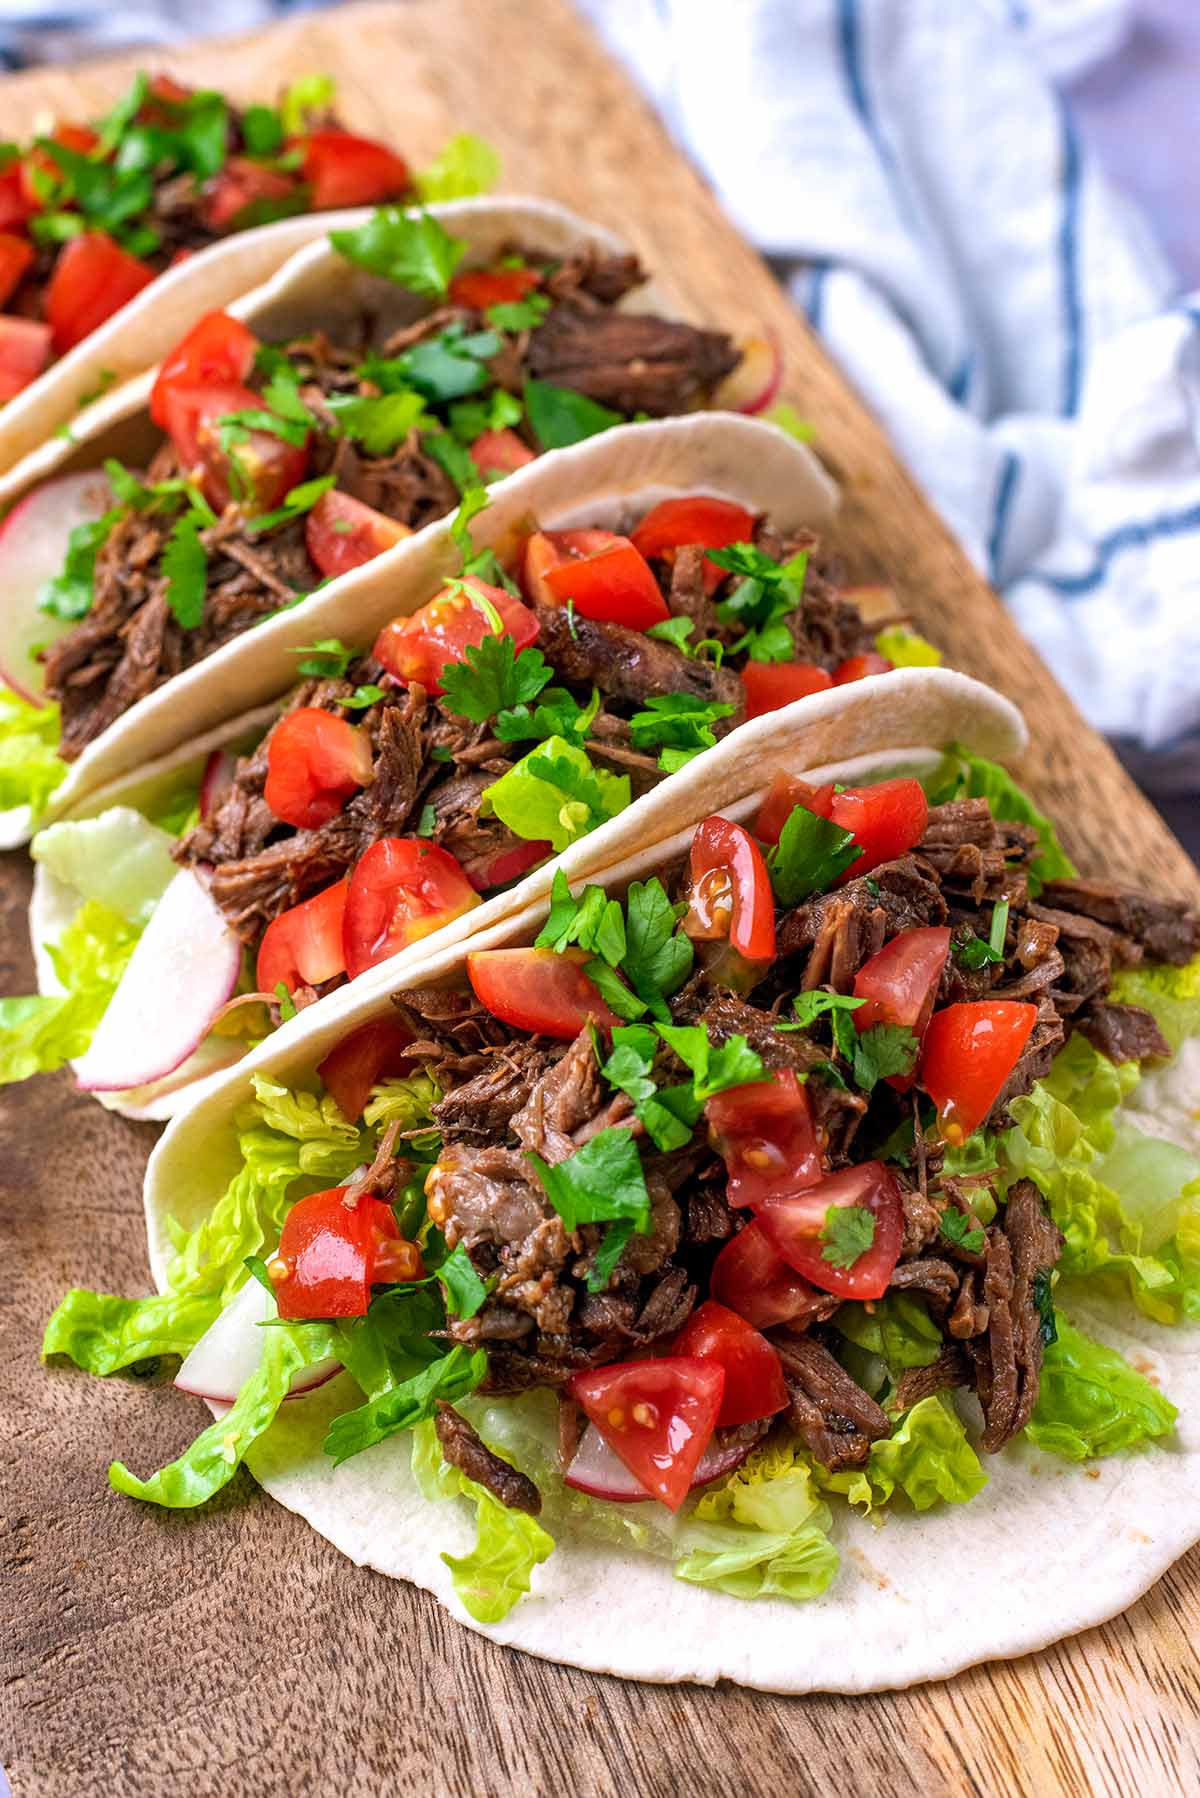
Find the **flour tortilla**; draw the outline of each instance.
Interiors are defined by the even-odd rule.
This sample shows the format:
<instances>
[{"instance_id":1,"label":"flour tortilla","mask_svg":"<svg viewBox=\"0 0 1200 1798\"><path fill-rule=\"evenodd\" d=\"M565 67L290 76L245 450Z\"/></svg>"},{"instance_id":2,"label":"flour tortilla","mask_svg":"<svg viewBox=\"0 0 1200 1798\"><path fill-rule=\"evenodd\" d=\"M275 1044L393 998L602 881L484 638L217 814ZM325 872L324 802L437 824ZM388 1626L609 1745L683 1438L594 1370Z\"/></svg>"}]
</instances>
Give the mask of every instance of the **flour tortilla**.
<instances>
[{"instance_id":1,"label":"flour tortilla","mask_svg":"<svg viewBox=\"0 0 1200 1798\"><path fill-rule=\"evenodd\" d=\"M481 1627L462 1611L441 1554L465 1552L473 1536L464 1510L423 1500L410 1474L410 1441L395 1437L334 1469L320 1447L331 1417L361 1400L347 1375L288 1405L248 1461L259 1483L356 1562L431 1590L456 1619L502 1642L555 1661L650 1681L732 1681L782 1692L882 1690L947 1676L980 1661L1024 1654L1103 1621L1133 1603L1200 1535L1200 1364L1194 1333L1165 1330L1124 1308L1104 1307L1063 1287L1058 1295L1065 1313L1158 1381L1180 1408L1179 1432L1168 1447L1080 1467L1054 1459L1023 1442L986 1461L990 1485L972 1502L919 1515L898 1510L877 1526L838 1506L833 1533L843 1564L829 1592L811 1602L742 1601L674 1579L668 1560L588 1542L556 1522L556 1552L534 1575L533 1590L499 1626ZM150 1261L161 1291L173 1253L166 1220L195 1228L238 1168L232 1114L250 1096L252 1071L300 1086L347 1031L390 1010L390 995L406 986L461 978L465 950L530 943L547 913L545 896L464 944L443 948L402 969L395 963L283 1030L171 1125L151 1157L144 1190ZM822 733L808 721L742 769L739 793L722 808L734 818L750 815L777 768L850 782L890 772L924 772L936 759L929 748L875 751L820 761ZM1143 1079L1136 1096L1138 1125L1170 1127L1184 1146L1200 1152L1194 1096L1200 1082L1200 1044L1191 1041L1177 1060ZM685 849L705 806L696 792L667 840L646 841L602 877L615 890L660 868Z\"/></svg>"}]
</instances>

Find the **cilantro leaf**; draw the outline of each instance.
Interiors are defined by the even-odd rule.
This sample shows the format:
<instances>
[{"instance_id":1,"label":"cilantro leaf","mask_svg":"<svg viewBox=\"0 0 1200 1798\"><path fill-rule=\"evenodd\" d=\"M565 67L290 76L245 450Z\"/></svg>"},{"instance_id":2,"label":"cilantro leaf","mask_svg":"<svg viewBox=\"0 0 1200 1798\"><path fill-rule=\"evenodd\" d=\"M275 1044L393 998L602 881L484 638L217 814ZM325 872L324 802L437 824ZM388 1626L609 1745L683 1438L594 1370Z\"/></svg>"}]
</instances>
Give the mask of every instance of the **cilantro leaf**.
<instances>
[{"instance_id":1,"label":"cilantro leaf","mask_svg":"<svg viewBox=\"0 0 1200 1798\"><path fill-rule=\"evenodd\" d=\"M635 749L642 752L655 748L664 750L659 764L672 773L703 750L715 746L716 738L712 726L721 718L731 715L735 709L732 705L707 701L696 695L680 692L671 694L650 696L646 701L646 709L636 713L630 719L631 740ZM668 765L666 755L672 751Z\"/></svg>"},{"instance_id":2,"label":"cilantro leaf","mask_svg":"<svg viewBox=\"0 0 1200 1798\"><path fill-rule=\"evenodd\" d=\"M741 544L710 552L709 560L741 577L731 593L716 608L722 623L742 628L744 634L731 648L733 652L746 652L753 660L784 661L793 659L796 649L783 620L801 604L809 552L803 550L782 565L749 544Z\"/></svg>"},{"instance_id":3,"label":"cilantro leaf","mask_svg":"<svg viewBox=\"0 0 1200 1798\"><path fill-rule=\"evenodd\" d=\"M325 679L339 679L345 676L349 667L358 657L360 652L336 638L320 639L310 645L294 649L291 653L305 657L298 665L298 673L312 678Z\"/></svg>"},{"instance_id":4,"label":"cilantro leaf","mask_svg":"<svg viewBox=\"0 0 1200 1798\"><path fill-rule=\"evenodd\" d=\"M543 692L536 707L532 709L526 704L504 709L496 717L495 734L500 741L510 742L532 737L542 739L553 736L560 736L576 744L582 744L588 736L591 725L599 710L601 696L595 687L587 705L582 708L566 688L550 687Z\"/></svg>"},{"instance_id":5,"label":"cilantro leaf","mask_svg":"<svg viewBox=\"0 0 1200 1798\"><path fill-rule=\"evenodd\" d=\"M525 382L524 404L532 431L541 449L548 450L569 446L624 422L622 415L573 390L532 379Z\"/></svg>"},{"instance_id":6,"label":"cilantro leaf","mask_svg":"<svg viewBox=\"0 0 1200 1798\"><path fill-rule=\"evenodd\" d=\"M795 1021L776 1024L776 1028L782 1031L808 1029L823 1014L838 1011L852 1011L867 1003L865 999L819 989L796 994L793 1001Z\"/></svg>"},{"instance_id":7,"label":"cilantro leaf","mask_svg":"<svg viewBox=\"0 0 1200 1798\"><path fill-rule=\"evenodd\" d=\"M1053 1297L1053 1277L1051 1269L1041 1269L1035 1275L1031 1285L1031 1298L1040 1320L1039 1332L1044 1346L1048 1346L1058 1340L1056 1313Z\"/></svg>"},{"instance_id":8,"label":"cilantro leaf","mask_svg":"<svg viewBox=\"0 0 1200 1798\"><path fill-rule=\"evenodd\" d=\"M498 386L489 394L479 399L464 398L451 404L448 413L449 427L455 438L465 445L470 445L485 432L502 430L518 424L524 415L519 399Z\"/></svg>"},{"instance_id":9,"label":"cilantro leaf","mask_svg":"<svg viewBox=\"0 0 1200 1798\"><path fill-rule=\"evenodd\" d=\"M354 265L390 280L416 294L437 298L446 294L451 277L465 252L466 244L450 235L429 213L407 213L395 206L381 207L363 227L331 231L330 240L337 251Z\"/></svg>"},{"instance_id":10,"label":"cilantro leaf","mask_svg":"<svg viewBox=\"0 0 1200 1798\"><path fill-rule=\"evenodd\" d=\"M99 519L72 527L68 537L68 547L62 571L42 586L37 605L41 611L63 620L78 620L87 615L92 603L96 557L120 516L121 508L117 507L106 512Z\"/></svg>"},{"instance_id":11,"label":"cilantro leaf","mask_svg":"<svg viewBox=\"0 0 1200 1798\"><path fill-rule=\"evenodd\" d=\"M594 885L586 887L578 899L573 896L564 872L557 870L552 885L551 909L546 922L535 941L536 947L552 947L559 952L574 944L602 958L614 969L619 966L626 951L626 930L620 902L608 897L603 888Z\"/></svg>"},{"instance_id":12,"label":"cilantro leaf","mask_svg":"<svg viewBox=\"0 0 1200 1798\"><path fill-rule=\"evenodd\" d=\"M989 938L986 942L973 932L965 942L952 942L952 948L956 961L965 968L975 972L986 965L1003 963L1010 906L1009 900L1001 900L994 906Z\"/></svg>"},{"instance_id":13,"label":"cilantro leaf","mask_svg":"<svg viewBox=\"0 0 1200 1798\"><path fill-rule=\"evenodd\" d=\"M476 1315L488 1297L488 1287L473 1265L464 1245L460 1242L446 1257L434 1271L443 1288L447 1312L460 1319L468 1319Z\"/></svg>"},{"instance_id":14,"label":"cilantro leaf","mask_svg":"<svg viewBox=\"0 0 1200 1798\"><path fill-rule=\"evenodd\" d=\"M216 523L216 516L193 481L178 477L147 484L114 458L107 458L103 465L116 499L122 505L137 511L163 512L186 504L207 526Z\"/></svg>"},{"instance_id":15,"label":"cilantro leaf","mask_svg":"<svg viewBox=\"0 0 1200 1798\"><path fill-rule=\"evenodd\" d=\"M863 853L851 833L801 806L795 806L785 822L778 842L766 859L775 898L781 906L794 906L814 893L824 890Z\"/></svg>"},{"instance_id":16,"label":"cilantro leaf","mask_svg":"<svg viewBox=\"0 0 1200 1798\"><path fill-rule=\"evenodd\" d=\"M324 494L336 484L336 475L328 474L297 485L286 494L283 503L276 509L246 521L245 529L251 534L260 534L303 515L309 511Z\"/></svg>"},{"instance_id":17,"label":"cilantro leaf","mask_svg":"<svg viewBox=\"0 0 1200 1798\"><path fill-rule=\"evenodd\" d=\"M334 701L339 705L349 710L366 710L385 698L385 691L376 684L364 684L356 687L352 694Z\"/></svg>"},{"instance_id":18,"label":"cilantro leaf","mask_svg":"<svg viewBox=\"0 0 1200 1798\"><path fill-rule=\"evenodd\" d=\"M826 1245L822 1251L822 1259L837 1267L845 1269L852 1267L872 1246L875 1238L875 1216L868 1208L855 1206L829 1206L820 1238Z\"/></svg>"},{"instance_id":19,"label":"cilantro leaf","mask_svg":"<svg viewBox=\"0 0 1200 1798\"><path fill-rule=\"evenodd\" d=\"M581 748L555 735L534 748L483 792L484 806L523 839L535 841L548 840L556 853L623 810L631 800L629 776L617 776L594 766Z\"/></svg>"},{"instance_id":20,"label":"cilantro leaf","mask_svg":"<svg viewBox=\"0 0 1200 1798\"><path fill-rule=\"evenodd\" d=\"M656 1027L660 1036L691 1072L695 1097L701 1104L721 1091L763 1080L767 1075L761 1058L750 1046L745 1035L733 1035L724 1044L714 1045L705 1026L676 1026L660 1024Z\"/></svg>"},{"instance_id":21,"label":"cilantro leaf","mask_svg":"<svg viewBox=\"0 0 1200 1798\"><path fill-rule=\"evenodd\" d=\"M635 1020L643 1016L647 1009L646 1003L634 994L620 977L619 973L600 956L596 956L585 962L583 970L608 1008L618 1017L626 1021Z\"/></svg>"},{"instance_id":22,"label":"cilantro leaf","mask_svg":"<svg viewBox=\"0 0 1200 1798\"><path fill-rule=\"evenodd\" d=\"M461 399L490 385L492 379L487 362L501 350L501 339L493 332L485 331L468 334L461 323L454 323L435 335L419 340L400 356L385 362L368 360L363 371L375 377L386 390L396 389L402 384L412 387L431 404L442 404Z\"/></svg>"},{"instance_id":23,"label":"cilantro leaf","mask_svg":"<svg viewBox=\"0 0 1200 1798\"><path fill-rule=\"evenodd\" d=\"M680 615L670 617L651 626L644 633L653 639L667 642L687 656L695 653L690 646L690 640L695 628L695 621L688 617Z\"/></svg>"},{"instance_id":24,"label":"cilantro leaf","mask_svg":"<svg viewBox=\"0 0 1200 1798\"><path fill-rule=\"evenodd\" d=\"M941 1234L949 1242L971 1253L981 1253L985 1243L985 1231L980 1227L970 1228L968 1217L951 1205L942 1212L939 1225Z\"/></svg>"},{"instance_id":25,"label":"cilantro leaf","mask_svg":"<svg viewBox=\"0 0 1200 1798\"><path fill-rule=\"evenodd\" d=\"M519 300L494 304L486 309L485 316L488 322L494 329L515 334L536 328L542 321L550 308L550 302L547 296L534 292Z\"/></svg>"},{"instance_id":26,"label":"cilantro leaf","mask_svg":"<svg viewBox=\"0 0 1200 1798\"><path fill-rule=\"evenodd\" d=\"M458 507L449 525L450 536L459 554L461 561L460 573L465 574L472 571L472 565L477 554L469 527L474 518L488 508L490 499L485 487L476 483L464 491Z\"/></svg>"},{"instance_id":27,"label":"cilantro leaf","mask_svg":"<svg viewBox=\"0 0 1200 1798\"><path fill-rule=\"evenodd\" d=\"M252 104L246 108L242 116L242 135L247 153L252 157L266 158L274 156L283 146L285 134L282 118L275 109L261 104Z\"/></svg>"},{"instance_id":28,"label":"cilantro leaf","mask_svg":"<svg viewBox=\"0 0 1200 1798\"><path fill-rule=\"evenodd\" d=\"M190 511L175 523L161 557L162 572L167 581L166 601L178 624L185 629L195 629L202 620L207 587L208 561L207 552L199 537L199 530L205 521Z\"/></svg>"},{"instance_id":29,"label":"cilantro leaf","mask_svg":"<svg viewBox=\"0 0 1200 1798\"><path fill-rule=\"evenodd\" d=\"M480 473L466 446L460 442L450 432L429 430L423 434L421 440L422 449L440 466L461 494L465 495L468 491L479 487Z\"/></svg>"},{"instance_id":30,"label":"cilantro leaf","mask_svg":"<svg viewBox=\"0 0 1200 1798\"><path fill-rule=\"evenodd\" d=\"M575 1153L552 1167L533 1152L525 1155L553 1207L569 1231L586 1224L608 1222L624 1226L613 1249L613 1231L608 1232L587 1287L592 1291L603 1290L628 1237L635 1231L646 1233L650 1228L651 1204L637 1147L628 1128L612 1127L600 1131Z\"/></svg>"},{"instance_id":31,"label":"cilantro leaf","mask_svg":"<svg viewBox=\"0 0 1200 1798\"><path fill-rule=\"evenodd\" d=\"M911 1029L901 1025L879 1024L857 1035L852 1061L855 1081L862 1090L870 1093L878 1081L892 1075L908 1076L914 1068L919 1050L919 1042Z\"/></svg>"},{"instance_id":32,"label":"cilantro leaf","mask_svg":"<svg viewBox=\"0 0 1200 1798\"><path fill-rule=\"evenodd\" d=\"M612 1035L613 1051L602 1065L602 1072L610 1084L633 1099L635 1114L656 1146L665 1153L683 1147L691 1138L695 1121L670 1108L684 1089L673 1089L661 1097L651 1073L659 1044L656 1032L648 1026L632 1023L614 1028Z\"/></svg>"},{"instance_id":33,"label":"cilantro leaf","mask_svg":"<svg viewBox=\"0 0 1200 1798\"><path fill-rule=\"evenodd\" d=\"M515 655L513 639L507 632L485 636L480 644L466 646L464 662L447 664L441 675L444 709L482 724L500 712L535 698L552 677L552 672L539 649L527 647Z\"/></svg>"},{"instance_id":34,"label":"cilantro leaf","mask_svg":"<svg viewBox=\"0 0 1200 1798\"><path fill-rule=\"evenodd\" d=\"M647 882L632 882L626 895L627 947L622 966L634 989L648 1004L656 1017L669 1022L665 1000L681 986L692 969L694 949L690 939L676 929L678 915L658 877L651 877Z\"/></svg>"}]
</instances>

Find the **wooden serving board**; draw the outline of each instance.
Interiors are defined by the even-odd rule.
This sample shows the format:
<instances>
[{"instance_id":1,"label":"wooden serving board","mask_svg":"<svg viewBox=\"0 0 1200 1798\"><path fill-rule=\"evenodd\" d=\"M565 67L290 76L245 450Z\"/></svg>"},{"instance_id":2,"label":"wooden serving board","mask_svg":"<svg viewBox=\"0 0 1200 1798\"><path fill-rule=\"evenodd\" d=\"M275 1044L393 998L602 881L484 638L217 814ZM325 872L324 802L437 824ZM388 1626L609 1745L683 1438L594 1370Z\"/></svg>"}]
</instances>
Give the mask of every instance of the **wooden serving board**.
<instances>
[{"instance_id":1,"label":"wooden serving board","mask_svg":"<svg viewBox=\"0 0 1200 1798\"><path fill-rule=\"evenodd\" d=\"M1196 1631L1200 1553L1191 1555L1126 1617L1034 1658L977 1669L947 1684L865 1699L780 1699L737 1690L645 1687L536 1662L459 1628L427 1595L354 1568L301 1522L263 1498L244 1474L201 1516L152 1513L108 1492L104 1470L114 1451L142 1471L178 1453L206 1417L174 1391L38 1368L37 1341L53 1302L73 1283L134 1292L148 1284L138 1197L152 1131L112 1119L61 1075L5 1092L0 1103L0 1386L4 1435L0 1487L0 1755L17 1798L133 1798L186 1791L190 1798L298 1798L302 1794L701 1794L1171 1793L1200 1787L1200 1683L1188 1636ZM878 429L641 100L562 0L410 0L312 15L236 43L205 43L154 61L186 80L260 98L304 70L333 72L348 122L395 141L420 162L457 129L481 132L502 152L506 188L549 194L621 231L697 317L739 329L769 323L787 348L789 397L817 427L817 446L846 494L837 541L858 579L886 577L953 663L997 684L1024 707L1035 737L1024 773L1085 869L1103 866L1173 892L1196 892L1192 865L1059 690L899 466ZM3 80L0 137L22 137L51 115L86 116L111 104L137 66L130 60ZM0 869L0 974L7 993L31 990L25 926L29 865L14 855ZM1071 1553L1070 1519L1045 1553ZM963 1569L964 1583L992 1576L983 1566Z\"/></svg>"}]
</instances>

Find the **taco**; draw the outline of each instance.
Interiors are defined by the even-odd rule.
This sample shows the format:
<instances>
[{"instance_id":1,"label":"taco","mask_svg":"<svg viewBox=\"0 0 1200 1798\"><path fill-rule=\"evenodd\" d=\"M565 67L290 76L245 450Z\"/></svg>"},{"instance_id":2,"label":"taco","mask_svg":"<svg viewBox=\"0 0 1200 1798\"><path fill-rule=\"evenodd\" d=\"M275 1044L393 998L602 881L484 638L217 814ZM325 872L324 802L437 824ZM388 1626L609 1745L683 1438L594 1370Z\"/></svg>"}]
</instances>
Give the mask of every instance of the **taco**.
<instances>
[{"instance_id":1,"label":"taco","mask_svg":"<svg viewBox=\"0 0 1200 1798\"><path fill-rule=\"evenodd\" d=\"M175 1463L145 1478L115 1463L115 1489L173 1509L204 1503L241 1464L356 1561L431 1588L456 1615L530 1651L597 1670L803 1690L897 1686L1045 1644L1127 1605L1199 1535L1200 1375L1189 1328L1200 1310L1200 919L1182 905L1076 875L1047 821L1000 767L955 749L854 756L794 707L713 814L692 791L667 839L644 844L592 885L555 878L551 895L467 942L378 970L348 996L294 1023L169 1127L150 1160L146 1208L155 1298L69 1294L49 1324L43 1351L103 1374L147 1357L181 1357L176 1383L209 1399L216 1420ZM377 1079L379 1041L407 1063ZM849 692L844 715L869 716L862 693Z\"/></svg>"},{"instance_id":2,"label":"taco","mask_svg":"<svg viewBox=\"0 0 1200 1798\"><path fill-rule=\"evenodd\" d=\"M166 1116L205 1077L290 1016L436 933L474 931L548 890L555 855L572 875L610 866L629 839L660 834L680 788L723 792L790 704L864 750L965 735L982 752L1011 753L1022 741L1016 712L966 678L932 667L895 668L877 647L924 660L936 652L902 628L881 632L824 575L811 524L824 518L830 491L805 452L764 424L719 417L618 430L513 477L482 512L429 530L396 554L391 578L354 600L333 590L310 601L317 638L301 651L241 664L264 691L300 679L276 704L239 717L82 801L75 816L42 829L32 844L38 872L30 920L43 997L22 1002L0 1041L0 1071L15 1079L74 1058L79 1082L135 1116Z\"/></svg>"},{"instance_id":3,"label":"taco","mask_svg":"<svg viewBox=\"0 0 1200 1798\"><path fill-rule=\"evenodd\" d=\"M290 255L340 221L316 215L383 202L449 199L485 191L496 177L495 157L485 144L468 136L453 140L430 170L415 175L393 148L347 131L332 109L335 85L327 75L304 75L281 95L277 105L238 106L214 90L195 91L164 75L140 74L106 117L87 125L62 121L27 145L5 144L0 174L0 470L4 472L102 394L156 362L205 311L226 303L269 277Z\"/></svg>"},{"instance_id":4,"label":"taco","mask_svg":"<svg viewBox=\"0 0 1200 1798\"><path fill-rule=\"evenodd\" d=\"M9 841L18 840L33 819L64 813L89 791L232 712L249 663L277 671L289 631L343 594L348 607L381 583L396 546L457 506L462 491L531 464L538 453L599 433L629 416L689 411L711 399L740 358L730 338L662 316L635 257L562 210L537 203L473 201L418 215L385 210L299 254L272 281L225 312L206 315L153 373L99 406L79 443L52 442L14 473L8 498L20 498L0 530L0 568L8 591L0 664L12 693L0 714Z\"/></svg>"}]
</instances>

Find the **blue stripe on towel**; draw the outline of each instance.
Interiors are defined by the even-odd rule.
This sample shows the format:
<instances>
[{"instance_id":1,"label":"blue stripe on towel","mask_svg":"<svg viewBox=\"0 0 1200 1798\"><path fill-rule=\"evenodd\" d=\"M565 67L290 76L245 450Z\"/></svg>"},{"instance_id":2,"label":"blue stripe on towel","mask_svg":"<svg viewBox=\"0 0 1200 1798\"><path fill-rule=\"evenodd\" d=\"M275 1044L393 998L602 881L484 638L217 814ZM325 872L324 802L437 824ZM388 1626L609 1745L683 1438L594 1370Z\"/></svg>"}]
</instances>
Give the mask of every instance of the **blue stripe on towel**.
<instances>
[{"instance_id":1,"label":"blue stripe on towel","mask_svg":"<svg viewBox=\"0 0 1200 1798\"><path fill-rule=\"evenodd\" d=\"M1131 522L1117 528L1097 542L1094 564L1090 570L1076 575L1052 574L1040 570L1032 571L1029 576L1067 598L1078 598L1095 590L1106 578L1109 565L1116 555L1128 548L1143 547L1156 540L1181 536L1193 531L1200 532L1200 503L1178 512L1161 514L1148 520Z\"/></svg>"},{"instance_id":2,"label":"blue stripe on towel","mask_svg":"<svg viewBox=\"0 0 1200 1798\"><path fill-rule=\"evenodd\" d=\"M1062 301L1065 338L1065 355L1061 409L1064 416L1074 417L1078 410L1081 382L1083 328L1078 247L1082 165L1078 140L1065 105L1060 104L1062 163L1062 210L1059 237L1059 256L1062 284Z\"/></svg>"},{"instance_id":3,"label":"blue stripe on towel","mask_svg":"<svg viewBox=\"0 0 1200 1798\"><path fill-rule=\"evenodd\" d=\"M1015 452L1009 451L1004 456L997 482L992 527L987 547L989 578L993 586L998 586L1003 548L1008 521L1020 474L1020 461Z\"/></svg>"}]
</instances>

